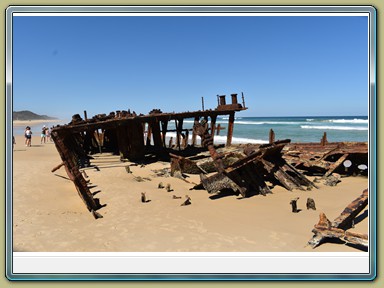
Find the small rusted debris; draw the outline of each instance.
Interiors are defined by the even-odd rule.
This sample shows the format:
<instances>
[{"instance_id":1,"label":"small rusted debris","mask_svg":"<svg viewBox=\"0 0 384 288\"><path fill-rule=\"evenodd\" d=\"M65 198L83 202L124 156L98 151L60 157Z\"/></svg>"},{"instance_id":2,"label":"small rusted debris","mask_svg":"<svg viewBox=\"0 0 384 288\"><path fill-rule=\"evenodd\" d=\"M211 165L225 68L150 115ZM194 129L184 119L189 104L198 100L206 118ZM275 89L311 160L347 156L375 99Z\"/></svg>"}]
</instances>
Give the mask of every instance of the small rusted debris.
<instances>
[{"instance_id":1,"label":"small rusted debris","mask_svg":"<svg viewBox=\"0 0 384 288\"><path fill-rule=\"evenodd\" d=\"M335 173L333 173L333 174L325 178L324 184L328 186L336 186L340 181L341 183L341 176L339 174Z\"/></svg>"},{"instance_id":2,"label":"small rusted debris","mask_svg":"<svg viewBox=\"0 0 384 288\"><path fill-rule=\"evenodd\" d=\"M158 189L163 189L165 187L163 183L161 181L158 185Z\"/></svg>"},{"instance_id":3,"label":"small rusted debris","mask_svg":"<svg viewBox=\"0 0 384 288\"><path fill-rule=\"evenodd\" d=\"M290 201L290 205L292 206L292 211L293 213L297 213L300 212L300 209L297 209L297 202L299 199L299 197L297 197L295 198Z\"/></svg>"},{"instance_id":4,"label":"small rusted debris","mask_svg":"<svg viewBox=\"0 0 384 288\"><path fill-rule=\"evenodd\" d=\"M64 163L66 162L63 162L53 168L51 171L53 173L59 169L66 164Z\"/></svg>"},{"instance_id":5,"label":"small rusted debris","mask_svg":"<svg viewBox=\"0 0 384 288\"><path fill-rule=\"evenodd\" d=\"M191 204L191 199L187 194L186 197L185 195L186 199L181 205L182 206L186 206Z\"/></svg>"},{"instance_id":6,"label":"small rusted debris","mask_svg":"<svg viewBox=\"0 0 384 288\"><path fill-rule=\"evenodd\" d=\"M307 210L312 209L312 210L316 210L315 201L311 198L307 198L307 201L306 206Z\"/></svg>"},{"instance_id":7,"label":"small rusted debris","mask_svg":"<svg viewBox=\"0 0 384 288\"><path fill-rule=\"evenodd\" d=\"M174 190L171 188L171 184L167 183L165 188L167 192L171 192Z\"/></svg>"},{"instance_id":8,"label":"small rusted debris","mask_svg":"<svg viewBox=\"0 0 384 288\"><path fill-rule=\"evenodd\" d=\"M132 173L131 169L130 171L130 166L128 165L124 167L126 168L125 169L127 173Z\"/></svg>"}]
</instances>

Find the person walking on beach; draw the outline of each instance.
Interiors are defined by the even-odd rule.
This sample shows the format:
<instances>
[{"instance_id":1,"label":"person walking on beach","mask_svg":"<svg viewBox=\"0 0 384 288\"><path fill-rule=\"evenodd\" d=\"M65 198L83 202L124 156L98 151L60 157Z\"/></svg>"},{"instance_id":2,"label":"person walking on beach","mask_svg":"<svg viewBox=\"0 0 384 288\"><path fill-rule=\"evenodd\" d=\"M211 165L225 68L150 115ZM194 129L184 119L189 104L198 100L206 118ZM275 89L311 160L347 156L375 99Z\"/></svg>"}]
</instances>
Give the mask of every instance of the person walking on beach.
<instances>
[{"instance_id":1,"label":"person walking on beach","mask_svg":"<svg viewBox=\"0 0 384 288\"><path fill-rule=\"evenodd\" d=\"M27 126L25 131L26 145L27 146L31 147L31 142L32 132L30 127L28 126Z\"/></svg>"},{"instance_id":2,"label":"person walking on beach","mask_svg":"<svg viewBox=\"0 0 384 288\"><path fill-rule=\"evenodd\" d=\"M46 143L46 133L47 129L45 125L44 125L42 129L41 136L41 145L43 142Z\"/></svg>"},{"instance_id":3,"label":"person walking on beach","mask_svg":"<svg viewBox=\"0 0 384 288\"><path fill-rule=\"evenodd\" d=\"M46 141L47 143L51 141L52 141L52 140L50 136L50 128L46 128Z\"/></svg>"},{"instance_id":4,"label":"person walking on beach","mask_svg":"<svg viewBox=\"0 0 384 288\"><path fill-rule=\"evenodd\" d=\"M14 150L14 146L16 143L15 138L16 137L12 136L13 137L12 142L13 140L13 148Z\"/></svg>"}]
</instances>

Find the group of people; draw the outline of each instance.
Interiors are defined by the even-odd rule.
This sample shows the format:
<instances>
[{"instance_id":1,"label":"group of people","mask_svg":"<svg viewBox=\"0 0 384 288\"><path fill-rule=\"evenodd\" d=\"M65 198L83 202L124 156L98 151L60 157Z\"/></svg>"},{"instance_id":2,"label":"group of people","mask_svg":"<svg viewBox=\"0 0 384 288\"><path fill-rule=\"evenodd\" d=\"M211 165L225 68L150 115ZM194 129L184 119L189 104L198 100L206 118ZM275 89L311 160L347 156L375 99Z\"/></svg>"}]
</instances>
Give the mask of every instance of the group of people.
<instances>
[{"instance_id":1,"label":"group of people","mask_svg":"<svg viewBox=\"0 0 384 288\"><path fill-rule=\"evenodd\" d=\"M41 135L41 144L46 143L49 141L53 141L52 140L50 136L50 129L48 128L44 125L42 128ZM32 134L33 134L30 126L27 126L24 132L25 140L25 146L30 147L31 145ZM15 143L14 137L13 136L13 146Z\"/></svg>"},{"instance_id":2,"label":"group of people","mask_svg":"<svg viewBox=\"0 0 384 288\"><path fill-rule=\"evenodd\" d=\"M44 125L42 129L41 136L41 145L44 141L44 143L49 142L47 141L51 139L50 136L50 132L49 128L48 128Z\"/></svg>"}]
</instances>

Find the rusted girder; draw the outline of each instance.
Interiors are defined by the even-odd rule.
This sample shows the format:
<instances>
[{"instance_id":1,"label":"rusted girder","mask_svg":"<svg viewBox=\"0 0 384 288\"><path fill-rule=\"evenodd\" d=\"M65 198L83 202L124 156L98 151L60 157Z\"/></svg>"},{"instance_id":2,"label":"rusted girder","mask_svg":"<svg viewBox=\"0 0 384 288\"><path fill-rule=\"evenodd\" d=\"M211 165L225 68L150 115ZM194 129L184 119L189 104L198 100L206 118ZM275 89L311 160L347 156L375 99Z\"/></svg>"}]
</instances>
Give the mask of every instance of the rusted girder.
<instances>
[{"instance_id":1,"label":"rusted girder","mask_svg":"<svg viewBox=\"0 0 384 288\"><path fill-rule=\"evenodd\" d=\"M323 140L322 143L295 143L288 145L285 149L283 157L289 163L298 169L303 170L311 174L321 174L327 176L334 172L341 174L354 173L360 173L358 166L362 164L368 165L368 143L364 142L339 142L331 143ZM349 160L352 162L352 166L346 170L342 165L345 160Z\"/></svg>"},{"instance_id":2,"label":"rusted girder","mask_svg":"<svg viewBox=\"0 0 384 288\"><path fill-rule=\"evenodd\" d=\"M148 115L138 114L134 111L119 110L108 114L98 114L90 118L84 110L84 119L78 114L73 115L72 119L67 125L57 126L52 129L52 138L61 157L69 177L73 181L80 196L95 217L102 217L95 211L101 207L97 198L94 199L79 171L79 167L88 166L89 162L88 154L108 152L115 154L120 154L122 162L128 159L132 161L142 160L149 153L162 157L166 148L166 135L169 121L175 120L177 134L176 143L179 149L188 147L189 130L183 129L183 121L188 118L201 119L211 119L212 128L211 133L213 137L216 116L232 114L247 109L238 104L213 109L205 109L191 112L171 113L164 113L159 109L153 109ZM222 171L223 167L220 163L220 155L216 153L213 147L213 139L205 137L202 144L207 146L217 165L218 171ZM147 146L144 139L145 123L148 123ZM196 145L196 132L192 136L192 146ZM180 136L183 136L183 143L180 142ZM153 141L153 147L151 143L151 137Z\"/></svg>"},{"instance_id":3,"label":"rusted girder","mask_svg":"<svg viewBox=\"0 0 384 288\"><path fill-rule=\"evenodd\" d=\"M222 160L222 155L218 154L215 148L214 148L212 135L208 132L208 123L203 119L200 123L196 121L195 122L193 127L194 133L202 138L202 145L207 148L211 156L214 161L215 166L218 172L221 173L224 171L224 166Z\"/></svg>"},{"instance_id":4,"label":"rusted girder","mask_svg":"<svg viewBox=\"0 0 384 288\"><path fill-rule=\"evenodd\" d=\"M368 189L365 189L361 195L348 205L340 215L332 222L328 219L324 213L321 212L319 222L315 225L313 230L314 236L308 241L308 245L314 248L318 246L328 239L335 238L342 240L347 243L368 247L368 237L366 234L362 234L346 231L350 228L354 226L354 220L359 213L368 205Z\"/></svg>"},{"instance_id":5,"label":"rusted girder","mask_svg":"<svg viewBox=\"0 0 384 288\"><path fill-rule=\"evenodd\" d=\"M290 140L288 139L270 144L260 145L248 145L244 148L244 152L247 156L224 168L223 174L236 184L236 190L241 192L244 197L254 194L260 194L265 195L272 192L264 181L268 180L273 182L277 181L288 190L297 189L305 190L313 187L317 188L314 184L292 166L285 162L282 156L281 152L284 147ZM215 175L210 177L205 177L203 180L210 183L210 186L217 187L231 188L233 185L229 185L227 179ZM216 192L217 188L209 190ZM220 183L213 184L216 181Z\"/></svg>"},{"instance_id":6,"label":"rusted girder","mask_svg":"<svg viewBox=\"0 0 384 288\"><path fill-rule=\"evenodd\" d=\"M54 141L56 147L64 164L67 174L69 178L74 184L77 190L79 195L86 205L88 209L93 215L96 219L103 217L96 211L103 207L97 198L93 198L93 196L88 187L86 181L83 177L78 168L78 156L74 151L70 149L71 145L65 145L65 142L71 142L75 140L72 139L73 135L67 134L61 135L56 131L51 134Z\"/></svg>"}]
</instances>

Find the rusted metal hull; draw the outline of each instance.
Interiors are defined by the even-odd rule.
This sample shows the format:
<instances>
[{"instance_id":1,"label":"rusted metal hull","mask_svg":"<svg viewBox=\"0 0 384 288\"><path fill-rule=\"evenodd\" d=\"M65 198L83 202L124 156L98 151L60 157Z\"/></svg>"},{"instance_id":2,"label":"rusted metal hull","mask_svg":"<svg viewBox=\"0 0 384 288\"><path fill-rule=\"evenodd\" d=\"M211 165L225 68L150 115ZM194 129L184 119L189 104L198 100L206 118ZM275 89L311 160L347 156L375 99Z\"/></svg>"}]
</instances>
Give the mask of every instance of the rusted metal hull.
<instances>
[{"instance_id":1,"label":"rusted metal hull","mask_svg":"<svg viewBox=\"0 0 384 288\"><path fill-rule=\"evenodd\" d=\"M81 198L90 212L97 218L103 217L96 211L106 205L101 205L98 198L94 198L88 186L79 169L90 165L89 154L108 152L120 155L120 160L141 161L147 153L151 153L158 157L165 157L167 148L165 140L169 121L175 121L176 131L176 147L180 150L188 147L189 129L183 129L183 120L187 118L194 118L197 122L201 119L211 119L211 133L207 132L204 144L210 152L215 153L213 146L214 129L217 116L222 115L231 115L246 108L237 103L236 93L232 98L236 105L220 105L215 109L191 112L173 113L164 113L158 109L153 109L148 115L138 115L134 112L121 110L107 114L100 114L90 118L84 110L84 121L79 114L73 115L71 122L66 125L53 127L51 135L63 163L54 168L52 172L64 166L69 177L73 182ZM192 136L192 145L195 145L196 132ZM217 161L221 155L213 155ZM232 129L229 136L232 137ZM146 132L144 127L148 127Z\"/></svg>"},{"instance_id":2,"label":"rusted metal hull","mask_svg":"<svg viewBox=\"0 0 384 288\"><path fill-rule=\"evenodd\" d=\"M368 166L368 143L364 142L342 142L330 143L326 142L326 144L322 143L294 143L286 146L284 153L284 159L297 169L305 171L309 174L315 174L327 176L334 172L341 174L354 174L362 173L358 167L359 165L364 164ZM352 166L347 169L342 165L345 160L349 160L352 162Z\"/></svg>"}]
</instances>

